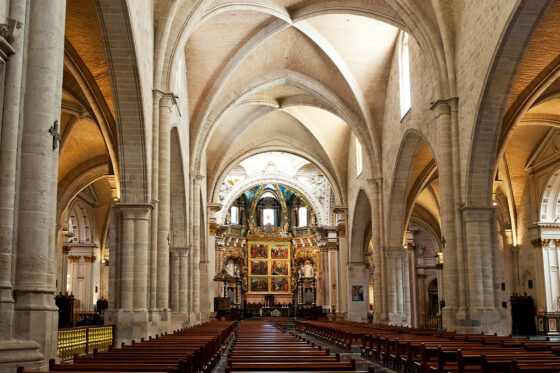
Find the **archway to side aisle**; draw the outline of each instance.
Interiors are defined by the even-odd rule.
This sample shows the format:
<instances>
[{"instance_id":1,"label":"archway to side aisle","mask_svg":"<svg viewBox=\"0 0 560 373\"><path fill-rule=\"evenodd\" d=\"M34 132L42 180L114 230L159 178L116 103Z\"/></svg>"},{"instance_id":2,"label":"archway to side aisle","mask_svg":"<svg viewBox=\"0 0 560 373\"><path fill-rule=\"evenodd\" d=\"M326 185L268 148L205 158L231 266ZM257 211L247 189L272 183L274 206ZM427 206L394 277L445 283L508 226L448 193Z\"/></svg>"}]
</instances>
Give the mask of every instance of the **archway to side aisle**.
<instances>
[{"instance_id":1,"label":"archway to side aisle","mask_svg":"<svg viewBox=\"0 0 560 373\"><path fill-rule=\"evenodd\" d=\"M388 206L387 222L388 234L384 265L385 269L384 278L387 285L382 294L387 298L386 311L391 322L405 322L413 326L424 326L426 322L422 315L426 309L424 287L421 281L418 281L418 275L423 275L427 268L431 274L437 273L442 277L440 260L425 259L426 243L420 230L428 233L433 241L429 248L435 254L442 251L441 240L440 190L437 164L432 148L420 132L410 131L405 134L396 163ZM451 253L449 260L452 264L455 259L455 255Z\"/></svg>"},{"instance_id":2,"label":"archway to side aisle","mask_svg":"<svg viewBox=\"0 0 560 373\"><path fill-rule=\"evenodd\" d=\"M348 298L348 317L350 320L363 321L367 321L366 317L369 311L370 300L369 287L371 274L378 278L376 271L381 270L376 257L377 253L370 252L371 246L370 247L372 228L372 210L371 205L365 191L361 189L359 192L354 204L355 205L353 217L349 224L352 228L349 235L349 251L347 267L347 284L346 288L350 290L350 295ZM374 282L374 292L381 289L379 284L377 288Z\"/></svg>"}]
</instances>

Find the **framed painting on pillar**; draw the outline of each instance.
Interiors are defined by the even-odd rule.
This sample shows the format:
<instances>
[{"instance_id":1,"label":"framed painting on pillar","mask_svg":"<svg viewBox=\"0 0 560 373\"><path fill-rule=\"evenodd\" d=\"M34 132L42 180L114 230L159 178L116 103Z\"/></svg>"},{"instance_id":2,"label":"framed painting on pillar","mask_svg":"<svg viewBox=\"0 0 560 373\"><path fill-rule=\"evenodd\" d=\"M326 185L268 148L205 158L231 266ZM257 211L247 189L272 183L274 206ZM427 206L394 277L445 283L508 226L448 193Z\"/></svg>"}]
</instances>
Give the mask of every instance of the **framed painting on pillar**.
<instances>
[{"instance_id":1,"label":"framed painting on pillar","mask_svg":"<svg viewBox=\"0 0 560 373\"><path fill-rule=\"evenodd\" d=\"M363 286L359 285L352 286L352 301L364 301Z\"/></svg>"}]
</instances>

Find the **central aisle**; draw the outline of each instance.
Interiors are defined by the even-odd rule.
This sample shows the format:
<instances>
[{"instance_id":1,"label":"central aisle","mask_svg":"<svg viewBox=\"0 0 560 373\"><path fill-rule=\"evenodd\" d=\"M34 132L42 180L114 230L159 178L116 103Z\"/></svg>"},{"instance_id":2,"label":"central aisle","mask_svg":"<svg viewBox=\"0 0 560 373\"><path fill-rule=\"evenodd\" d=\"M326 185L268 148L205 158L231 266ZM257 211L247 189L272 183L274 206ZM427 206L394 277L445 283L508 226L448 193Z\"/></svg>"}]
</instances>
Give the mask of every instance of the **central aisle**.
<instances>
[{"instance_id":1,"label":"central aisle","mask_svg":"<svg viewBox=\"0 0 560 373\"><path fill-rule=\"evenodd\" d=\"M340 353L332 354L318 346L300 337L285 333L276 327L266 322L258 321L243 321L237 333L237 337L232 346L228 358L226 372L259 371L331 371L355 371L356 363L354 359L347 361L340 361Z\"/></svg>"}]
</instances>

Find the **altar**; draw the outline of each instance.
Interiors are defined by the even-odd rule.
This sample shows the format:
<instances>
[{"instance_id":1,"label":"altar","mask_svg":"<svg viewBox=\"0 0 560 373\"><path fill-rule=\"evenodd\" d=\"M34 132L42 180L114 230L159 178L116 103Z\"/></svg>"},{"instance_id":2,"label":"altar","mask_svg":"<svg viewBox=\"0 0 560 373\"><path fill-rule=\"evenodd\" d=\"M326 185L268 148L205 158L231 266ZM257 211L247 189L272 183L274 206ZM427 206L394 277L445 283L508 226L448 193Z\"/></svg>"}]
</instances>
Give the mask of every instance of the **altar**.
<instances>
[{"instance_id":1,"label":"altar","mask_svg":"<svg viewBox=\"0 0 560 373\"><path fill-rule=\"evenodd\" d=\"M228 297L231 301L231 307L239 308L242 314L248 317L295 317L299 309L305 314L312 308L314 314L324 307L330 309L333 302L336 303L336 276L332 277L328 269L338 247L336 239L332 239L332 232L323 227L314 227L315 215L308 202L297 192L282 185L261 185L244 192L229 208L229 214L226 218L226 225L216 227L216 274L215 281L222 283L216 286L216 297Z\"/></svg>"}]
</instances>

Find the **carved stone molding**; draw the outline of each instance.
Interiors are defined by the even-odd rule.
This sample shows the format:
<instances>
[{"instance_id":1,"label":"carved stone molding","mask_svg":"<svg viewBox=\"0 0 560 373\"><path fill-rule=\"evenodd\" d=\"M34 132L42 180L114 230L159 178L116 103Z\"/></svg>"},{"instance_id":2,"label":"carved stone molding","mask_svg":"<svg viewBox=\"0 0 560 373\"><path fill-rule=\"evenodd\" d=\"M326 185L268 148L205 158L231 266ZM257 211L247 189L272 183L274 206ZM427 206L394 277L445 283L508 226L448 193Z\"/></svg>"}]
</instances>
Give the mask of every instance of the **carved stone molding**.
<instances>
[{"instance_id":1,"label":"carved stone molding","mask_svg":"<svg viewBox=\"0 0 560 373\"><path fill-rule=\"evenodd\" d=\"M96 256L84 256L84 261L87 262L91 263L95 263L96 259L97 259Z\"/></svg>"},{"instance_id":2,"label":"carved stone molding","mask_svg":"<svg viewBox=\"0 0 560 373\"><path fill-rule=\"evenodd\" d=\"M171 246L169 247L170 253L171 253L178 256L188 256L190 253L190 246L181 246L179 247L175 246Z\"/></svg>"},{"instance_id":3,"label":"carved stone molding","mask_svg":"<svg viewBox=\"0 0 560 373\"><path fill-rule=\"evenodd\" d=\"M80 258L79 256L75 256L71 255L73 256L68 256L68 259L69 263L78 263Z\"/></svg>"}]
</instances>

